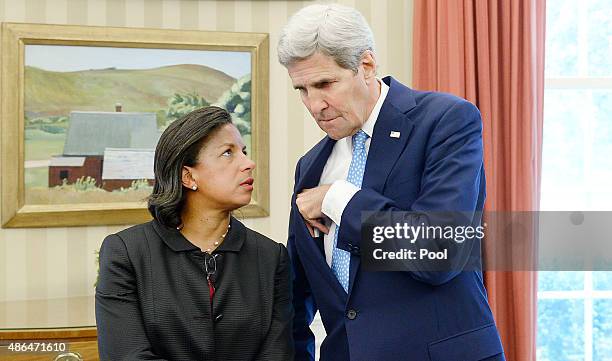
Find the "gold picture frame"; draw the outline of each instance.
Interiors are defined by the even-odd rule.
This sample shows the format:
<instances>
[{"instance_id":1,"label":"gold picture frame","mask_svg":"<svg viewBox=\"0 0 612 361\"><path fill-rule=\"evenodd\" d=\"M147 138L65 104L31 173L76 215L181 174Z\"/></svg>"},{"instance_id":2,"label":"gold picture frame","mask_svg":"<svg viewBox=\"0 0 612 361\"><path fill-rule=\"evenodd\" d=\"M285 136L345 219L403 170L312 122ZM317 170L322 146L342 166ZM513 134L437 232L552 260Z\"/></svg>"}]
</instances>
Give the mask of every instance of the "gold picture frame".
<instances>
[{"instance_id":1,"label":"gold picture frame","mask_svg":"<svg viewBox=\"0 0 612 361\"><path fill-rule=\"evenodd\" d=\"M26 202L26 173L25 169L26 125L25 48L30 45L103 48L116 49L138 49L166 51L246 52L250 54L250 103L249 123L251 155L257 166L254 172L255 184L251 203L237 211L240 217L263 217L269 214L269 35L262 33L241 33L83 26L12 23L2 23L1 38L1 165L2 227L14 228L21 227L47 227L128 224L140 223L152 219L144 201L122 201L79 203L30 204ZM48 169L47 177L51 179ZM48 189L52 189L49 181Z\"/></svg>"}]
</instances>

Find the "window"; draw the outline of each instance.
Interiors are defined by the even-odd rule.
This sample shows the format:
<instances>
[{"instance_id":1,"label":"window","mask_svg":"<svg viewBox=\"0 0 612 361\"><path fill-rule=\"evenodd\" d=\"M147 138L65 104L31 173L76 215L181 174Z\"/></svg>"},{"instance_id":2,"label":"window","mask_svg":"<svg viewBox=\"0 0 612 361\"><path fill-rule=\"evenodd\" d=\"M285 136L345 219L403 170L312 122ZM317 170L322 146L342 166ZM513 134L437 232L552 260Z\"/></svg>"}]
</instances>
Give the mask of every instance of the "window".
<instances>
[{"instance_id":1,"label":"window","mask_svg":"<svg viewBox=\"0 0 612 361\"><path fill-rule=\"evenodd\" d=\"M612 3L608 0L556 0L547 2L546 54L541 209L546 210L583 210L612 211ZM538 361L612 361L612 272L569 271L557 272L539 272L537 356Z\"/></svg>"},{"instance_id":2,"label":"window","mask_svg":"<svg viewBox=\"0 0 612 361\"><path fill-rule=\"evenodd\" d=\"M59 175L59 179L61 180L66 179L67 181L69 174L68 170L60 170Z\"/></svg>"}]
</instances>

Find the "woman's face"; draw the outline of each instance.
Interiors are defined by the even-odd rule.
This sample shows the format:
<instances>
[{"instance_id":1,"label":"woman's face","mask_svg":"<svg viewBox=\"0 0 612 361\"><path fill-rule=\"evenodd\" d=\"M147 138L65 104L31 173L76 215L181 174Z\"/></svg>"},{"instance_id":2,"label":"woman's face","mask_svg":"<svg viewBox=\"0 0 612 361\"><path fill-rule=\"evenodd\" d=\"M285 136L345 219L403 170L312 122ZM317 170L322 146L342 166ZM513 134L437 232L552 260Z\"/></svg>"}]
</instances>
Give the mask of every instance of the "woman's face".
<instances>
[{"instance_id":1,"label":"woman's face","mask_svg":"<svg viewBox=\"0 0 612 361\"><path fill-rule=\"evenodd\" d=\"M255 167L255 163L247 157L246 149L239 132L233 124L227 124L222 126L208 139L200 150L197 162L194 167L185 166L183 170L183 183L191 197L196 196L198 201L214 209L233 210L243 206L249 204L253 187L253 177L252 172ZM192 186L197 184L197 190L193 191Z\"/></svg>"}]
</instances>

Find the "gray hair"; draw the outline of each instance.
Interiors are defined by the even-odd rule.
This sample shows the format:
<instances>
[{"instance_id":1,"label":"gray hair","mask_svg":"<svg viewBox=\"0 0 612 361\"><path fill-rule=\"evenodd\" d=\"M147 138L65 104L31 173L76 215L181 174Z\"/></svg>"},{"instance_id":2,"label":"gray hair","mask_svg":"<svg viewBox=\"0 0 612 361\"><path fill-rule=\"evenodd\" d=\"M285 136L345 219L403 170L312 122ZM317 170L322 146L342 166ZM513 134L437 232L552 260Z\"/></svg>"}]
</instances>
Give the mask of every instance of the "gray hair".
<instances>
[{"instance_id":1,"label":"gray hair","mask_svg":"<svg viewBox=\"0 0 612 361\"><path fill-rule=\"evenodd\" d=\"M279 62L286 67L297 61L305 59L318 52L332 57L339 66L356 72L363 53L368 50L374 52L375 45L372 31L362 14L353 8L336 4L315 4L303 8L293 15L282 30L278 45L278 54Z\"/></svg>"}]
</instances>

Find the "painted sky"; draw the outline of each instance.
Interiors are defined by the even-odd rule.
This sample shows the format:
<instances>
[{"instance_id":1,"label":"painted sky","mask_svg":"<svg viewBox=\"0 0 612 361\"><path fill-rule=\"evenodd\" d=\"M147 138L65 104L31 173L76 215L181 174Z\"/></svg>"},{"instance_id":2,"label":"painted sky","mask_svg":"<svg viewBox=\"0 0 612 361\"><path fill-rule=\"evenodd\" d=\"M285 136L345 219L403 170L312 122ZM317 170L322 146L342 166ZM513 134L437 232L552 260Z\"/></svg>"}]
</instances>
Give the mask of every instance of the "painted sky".
<instances>
[{"instance_id":1,"label":"painted sky","mask_svg":"<svg viewBox=\"0 0 612 361\"><path fill-rule=\"evenodd\" d=\"M251 54L247 52L159 49L101 47L81 46L37 45L25 45L25 65L39 68L50 71L67 72L94 69L101 69L113 67L119 69L147 69L170 65L187 64L203 65L217 69L233 77L238 78L251 72L250 63Z\"/></svg>"}]
</instances>

